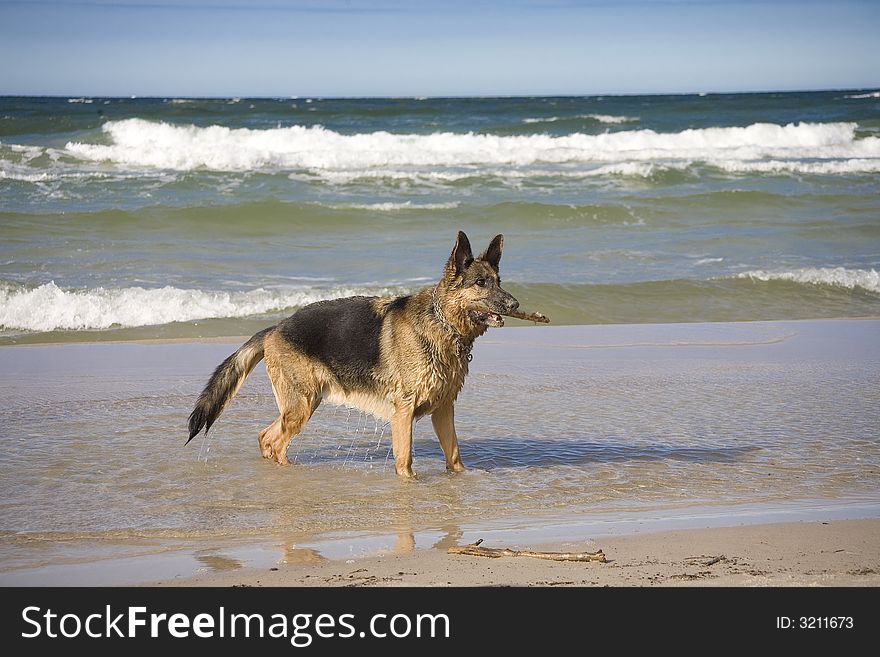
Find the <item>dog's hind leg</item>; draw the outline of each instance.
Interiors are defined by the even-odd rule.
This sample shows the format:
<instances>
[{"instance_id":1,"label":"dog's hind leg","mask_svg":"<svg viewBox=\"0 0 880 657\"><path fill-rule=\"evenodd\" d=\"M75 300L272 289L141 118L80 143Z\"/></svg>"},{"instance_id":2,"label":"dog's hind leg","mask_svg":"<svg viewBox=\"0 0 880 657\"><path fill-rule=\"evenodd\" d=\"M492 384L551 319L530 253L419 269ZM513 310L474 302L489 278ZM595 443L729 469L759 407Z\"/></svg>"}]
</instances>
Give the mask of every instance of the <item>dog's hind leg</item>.
<instances>
[{"instance_id":1,"label":"dog's hind leg","mask_svg":"<svg viewBox=\"0 0 880 657\"><path fill-rule=\"evenodd\" d=\"M286 370L275 363L267 361L267 369L279 411L279 416L259 434L259 443L262 457L275 460L278 464L289 464L287 451L293 437L298 434L311 417L321 401L320 396L313 391L306 391L301 383L293 380Z\"/></svg>"},{"instance_id":2,"label":"dog's hind leg","mask_svg":"<svg viewBox=\"0 0 880 657\"><path fill-rule=\"evenodd\" d=\"M457 437L454 424L454 406L450 403L439 408L432 413L432 425L442 447L446 460L446 466L448 470L459 472L465 469L461 461Z\"/></svg>"},{"instance_id":3,"label":"dog's hind leg","mask_svg":"<svg viewBox=\"0 0 880 657\"><path fill-rule=\"evenodd\" d=\"M274 445L277 437L281 430L281 423L282 417L279 415L272 423L260 432L259 437L259 444L262 456L269 459L275 459Z\"/></svg>"},{"instance_id":4,"label":"dog's hind leg","mask_svg":"<svg viewBox=\"0 0 880 657\"><path fill-rule=\"evenodd\" d=\"M259 434L260 453L266 458L272 459L283 465L289 464L287 451L291 441L302 429L309 419L320 402L312 401L302 395L297 395L292 398L288 397L283 399L279 404L280 415L267 427Z\"/></svg>"}]
</instances>

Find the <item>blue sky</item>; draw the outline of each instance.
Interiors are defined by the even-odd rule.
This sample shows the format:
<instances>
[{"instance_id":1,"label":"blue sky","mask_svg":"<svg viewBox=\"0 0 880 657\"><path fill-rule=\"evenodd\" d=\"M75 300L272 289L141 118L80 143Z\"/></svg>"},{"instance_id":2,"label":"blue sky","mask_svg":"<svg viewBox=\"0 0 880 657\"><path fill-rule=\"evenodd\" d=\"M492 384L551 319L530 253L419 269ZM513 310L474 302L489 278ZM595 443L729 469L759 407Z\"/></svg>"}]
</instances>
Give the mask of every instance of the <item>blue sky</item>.
<instances>
[{"instance_id":1,"label":"blue sky","mask_svg":"<svg viewBox=\"0 0 880 657\"><path fill-rule=\"evenodd\" d=\"M387 96L592 94L861 88L880 87L880 0L544 0L411 0L252 0L0 0L0 94L210 96Z\"/></svg>"}]
</instances>

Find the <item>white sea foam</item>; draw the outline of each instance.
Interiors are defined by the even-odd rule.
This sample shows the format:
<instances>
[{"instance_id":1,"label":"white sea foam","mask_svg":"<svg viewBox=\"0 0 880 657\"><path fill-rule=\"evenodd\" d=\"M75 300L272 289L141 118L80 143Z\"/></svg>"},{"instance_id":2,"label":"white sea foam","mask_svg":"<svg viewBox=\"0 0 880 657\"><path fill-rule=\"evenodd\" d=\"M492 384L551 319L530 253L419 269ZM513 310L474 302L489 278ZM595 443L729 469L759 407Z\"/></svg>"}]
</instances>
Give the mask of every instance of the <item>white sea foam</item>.
<instances>
[{"instance_id":1,"label":"white sea foam","mask_svg":"<svg viewBox=\"0 0 880 657\"><path fill-rule=\"evenodd\" d=\"M824 175L866 173L875 173L880 172L880 158L853 158L824 161L787 161L783 160L751 161L711 160L708 163L725 171L733 173L794 173Z\"/></svg>"},{"instance_id":2,"label":"white sea foam","mask_svg":"<svg viewBox=\"0 0 880 657\"><path fill-rule=\"evenodd\" d=\"M590 177L595 176L613 175L643 177L650 177L660 171L672 169L683 169L690 165L690 162L674 163L659 163L630 161L604 165L582 172ZM578 177L578 172L570 172L570 177Z\"/></svg>"},{"instance_id":3,"label":"white sea foam","mask_svg":"<svg viewBox=\"0 0 880 657\"><path fill-rule=\"evenodd\" d=\"M406 210L435 210L454 209L460 206L460 202L430 203L414 203L410 201L404 202L385 202L362 204L351 203L345 204L330 204L326 206L332 209L351 210L366 210L386 212L392 212Z\"/></svg>"},{"instance_id":4,"label":"white sea foam","mask_svg":"<svg viewBox=\"0 0 880 657\"><path fill-rule=\"evenodd\" d=\"M482 168L478 170L468 167L443 170L419 170L389 169L326 171L316 172L323 180L335 184L343 184L384 179L398 181L416 181L423 184L440 186L446 183L455 183L478 177L489 177L516 184L528 179L545 178L580 180L607 175L614 175L648 177L659 171L684 167L662 166L651 163L622 162L620 163L582 169L568 169L534 168L524 169L497 167ZM288 177L295 180L314 181L314 173L306 174L292 173Z\"/></svg>"},{"instance_id":5,"label":"white sea foam","mask_svg":"<svg viewBox=\"0 0 880 657\"><path fill-rule=\"evenodd\" d=\"M0 180L8 180L22 182L38 183L56 179L58 177L45 171L39 172L34 172L23 170L21 166L16 166L11 163L4 161L0 161Z\"/></svg>"},{"instance_id":6,"label":"white sea foam","mask_svg":"<svg viewBox=\"0 0 880 657\"><path fill-rule=\"evenodd\" d=\"M0 180L35 183L36 184L61 181L79 181L111 179L118 180L142 178L136 174L123 172L110 172L95 170L72 170L59 166L48 168L35 167L7 160L0 159ZM165 182L171 182L175 178L163 176L159 177Z\"/></svg>"},{"instance_id":7,"label":"white sea foam","mask_svg":"<svg viewBox=\"0 0 880 657\"><path fill-rule=\"evenodd\" d=\"M537 179L544 178L580 180L610 175L642 177L650 177L656 173L668 170L678 170L686 168L690 163L666 164L662 165L648 162L620 162L620 163L574 169L528 168L515 168L493 167L477 169L467 167L443 170L417 170L389 169L326 171L316 172L323 180L335 184L341 184L384 179L398 181L416 181L423 184L439 186L446 183L455 183L478 177L497 178L499 181L517 185L527 179ZM309 181L314 179L314 174L291 173L289 177L295 180Z\"/></svg>"},{"instance_id":8,"label":"white sea foam","mask_svg":"<svg viewBox=\"0 0 880 657\"><path fill-rule=\"evenodd\" d=\"M139 287L67 290L51 282L35 288L27 288L18 285L0 284L0 326L9 329L44 331L67 329L77 330L145 326L212 318L232 318L273 313L325 299L361 294L380 295L401 293L400 289L380 286L278 289L261 288L248 291L207 291L169 287L150 289Z\"/></svg>"},{"instance_id":9,"label":"white sea foam","mask_svg":"<svg viewBox=\"0 0 880 657\"><path fill-rule=\"evenodd\" d=\"M606 115L600 114L588 114L582 118L591 118L601 123L614 124L619 124L640 121L639 117Z\"/></svg>"},{"instance_id":10,"label":"white sea foam","mask_svg":"<svg viewBox=\"0 0 880 657\"><path fill-rule=\"evenodd\" d=\"M826 285L854 289L860 288L880 295L880 273L873 269L849 269L842 267L834 268L800 268L789 270L775 271L757 270L740 273L737 278L746 278L765 282L774 281L789 281L804 284Z\"/></svg>"},{"instance_id":11,"label":"white sea foam","mask_svg":"<svg viewBox=\"0 0 880 657\"><path fill-rule=\"evenodd\" d=\"M641 119L637 117L606 115L604 114L581 114L570 117L560 117L556 116L548 117L534 117L522 119L522 123L526 124L543 123L550 123L570 119L591 119L601 123L610 124L619 124L631 122L637 122Z\"/></svg>"},{"instance_id":12,"label":"white sea foam","mask_svg":"<svg viewBox=\"0 0 880 657\"><path fill-rule=\"evenodd\" d=\"M819 173L874 172L880 168L880 137L855 138L857 123L807 123L780 125L761 123L743 127L691 129L673 133L658 133L652 130L629 130L593 135L578 133L562 136L539 135L503 136L470 133L394 134L385 131L345 135L320 127L297 126L258 130L217 126L201 127L128 119L103 124L110 144L68 142L66 154L84 159L132 166L180 170L206 169L223 171L282 170L308 171L322 176L328 173L385 175L396 170L417 178L426 172L464 174L481 175L488 166L530 171L540 165L579 167L585 169L607 166L656 165L677 168L695 163L706 163L728 171L777 171ZM641 175L647 170L643 167L634 175Z\"/></svg>"},{"instance_id":13,"label":"white sea foam","mask_svg":"<svg viewBox=\"0 0 880 657\"><path fill-rule=\"evenodd\" d=\"M4 144L0 141L0 145L9 148L12 152L21 154L23 159L28 160L38 157L47 151L41 147L29 145L9 144Z\"/></svg>"},{"instance_id":14,"label":"white sea foam","mask_svg":"<svg viewBox=\"0 0 880 657\"><path fill-rule=\"evenodd\" d=\"M876 98L880 98L880 91L875 91L873 92L865 93L861 94L847 95L843 98L850 99L861 99Z\"/></svg>"}]
</instances>

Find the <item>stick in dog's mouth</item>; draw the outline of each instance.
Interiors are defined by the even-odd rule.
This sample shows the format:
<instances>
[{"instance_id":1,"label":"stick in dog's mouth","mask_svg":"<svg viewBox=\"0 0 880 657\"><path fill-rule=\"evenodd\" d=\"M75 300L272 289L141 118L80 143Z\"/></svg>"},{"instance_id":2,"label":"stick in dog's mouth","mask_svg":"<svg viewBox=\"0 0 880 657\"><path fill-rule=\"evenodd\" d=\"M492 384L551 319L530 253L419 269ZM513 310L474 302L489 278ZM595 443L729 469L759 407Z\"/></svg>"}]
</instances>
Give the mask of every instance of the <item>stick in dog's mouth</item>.
<instances>
[{"instance_id":1,"label":"stick in dog's mouth","mask_svg":"<svg viewBox=\"0 0 880 657\"><path fill-rule=\"evenodd\" d=\"M502 327L504 324L504 320L500 314L488 310L476 309L471 309L470 312L471 317L474 321L493 327Z\"/></svg>"},{"instance_id":2,"label":"stick in dog's mouth","mask_svg":"<svg viewBox=\"0 0 880 657\"><path fill-rule=\"evenodd\" d=\"M546 316L539 312L531 313L525 313L518 311L510 311L503 314L513 318L520 319L537 323L544 323L549 324L550 320Z\"/></svg>"},{"instance_id":3,"label":"stick in dog's mouth","mask_svg":"<svg viewBox=\"0 0 880 657\"><path fill-rule=\"evenodd\" d=\"M550 320L546 316L539 312L531 313L525 313L514 310L501 313L485 310L472 309L470 312L473 319L489 326L500 327L504 327L504 320L503 316L506 316L531 322L549 324Z\"/></svg>"}]
</instances>

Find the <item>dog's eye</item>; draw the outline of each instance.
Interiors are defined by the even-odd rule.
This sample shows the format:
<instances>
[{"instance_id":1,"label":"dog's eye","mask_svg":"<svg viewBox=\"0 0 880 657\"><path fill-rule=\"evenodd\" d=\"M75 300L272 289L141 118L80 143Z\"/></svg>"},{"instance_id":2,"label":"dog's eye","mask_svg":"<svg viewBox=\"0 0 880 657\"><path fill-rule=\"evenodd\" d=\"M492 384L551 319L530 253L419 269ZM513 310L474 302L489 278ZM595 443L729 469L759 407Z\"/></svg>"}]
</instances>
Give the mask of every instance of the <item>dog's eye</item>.
<instances>
[{"instance_id":1,"label":"dog's eye","mask_svg":"<svg viewBox=\"0 0 880 657\"><path fill-rule=\"evenodd\" d=\"M478 278L480 279L476 279L474 284L480 287L485 287L487 283L486 279L482 278Z\"/></svg>"}]
</instances>

